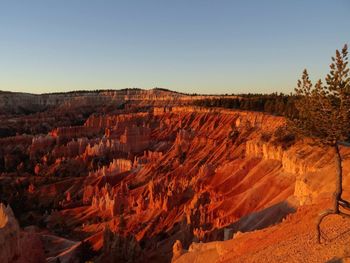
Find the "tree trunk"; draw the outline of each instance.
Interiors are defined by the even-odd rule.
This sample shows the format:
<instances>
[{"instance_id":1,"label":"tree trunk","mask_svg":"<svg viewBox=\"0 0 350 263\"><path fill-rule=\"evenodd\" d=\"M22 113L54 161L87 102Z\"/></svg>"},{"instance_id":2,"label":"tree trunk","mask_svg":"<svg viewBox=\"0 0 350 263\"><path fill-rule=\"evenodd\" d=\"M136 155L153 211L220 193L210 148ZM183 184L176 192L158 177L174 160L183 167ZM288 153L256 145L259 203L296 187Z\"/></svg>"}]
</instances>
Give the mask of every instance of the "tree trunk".
<instances>
[{"instance_id":1,"label":"tree trunk","mask_svg":"<svg viewBox=\"0 0 350 263\"><path fill-rule=\"evenodd\" d=\"M339 147L338 142L336 142L334 148L335 148L335 152L336 170L336 187L334 195L334 198L333 203L334 201L333 208L335 213L339 213L339 201L341 200L342 190L342 182L343 178L342 167L342 161Z\"/></svg>"},{"instance_id":2,"label":"tree trunk","mask_svg":"<svg viewBox=\"0 0 350 263\"><path fill-rule=\"evenodd\" d=\"M343 177L342 168L342 160L338 143L337 141L334 146L335 154L336 176L335 183L336 183L335 187L335 191L333 195L333 208L327 210L320 214L320 215L317 222L317 238L319 243L321 243L321 224L324 218L332 214L340 214L340 209L339 211L340 204L342 201L342 181Z\"/></svg>"}]
</instances>

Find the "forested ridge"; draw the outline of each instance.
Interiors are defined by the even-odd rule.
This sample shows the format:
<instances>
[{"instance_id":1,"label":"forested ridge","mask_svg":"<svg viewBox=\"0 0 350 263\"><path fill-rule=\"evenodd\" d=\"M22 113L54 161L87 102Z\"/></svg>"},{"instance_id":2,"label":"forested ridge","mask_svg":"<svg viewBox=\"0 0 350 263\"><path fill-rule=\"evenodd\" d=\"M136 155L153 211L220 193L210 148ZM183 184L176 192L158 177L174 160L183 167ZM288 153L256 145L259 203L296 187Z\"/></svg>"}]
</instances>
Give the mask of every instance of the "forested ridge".
<instances>
[{"instance_id":1,"label":"forested ridge","mask_svg":"<svg viewBox=\"0 0 350 263\"><path fill-rule=\"evenodd\" d=\"M275 115L284 116L292 118L297 116L298 112L295 106L295 102L297 98L295 95L286 95L282 93L274 93L270 94L245 94L237 96L237 98L226 98L224 97L220 98L206 99L194 101L193 103L195 106L206 107L220 107L234 109L246 110L253 111L266 112Z\"/></svg>"}]
</instances>

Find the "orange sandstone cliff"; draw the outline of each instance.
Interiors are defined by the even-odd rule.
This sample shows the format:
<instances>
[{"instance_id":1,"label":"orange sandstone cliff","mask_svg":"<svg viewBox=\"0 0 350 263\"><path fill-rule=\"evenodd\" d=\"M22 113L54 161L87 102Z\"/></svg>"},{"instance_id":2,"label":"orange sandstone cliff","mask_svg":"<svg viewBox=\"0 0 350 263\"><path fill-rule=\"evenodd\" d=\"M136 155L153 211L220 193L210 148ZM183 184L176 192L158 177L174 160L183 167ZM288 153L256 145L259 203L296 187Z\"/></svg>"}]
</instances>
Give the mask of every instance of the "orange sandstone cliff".
<instances>
[{"instance_id":1,"label":"orange sandstone cliff","mask_svg":"<svg viewBox=\"0 0 350 263\"><path fill-rule=\"evenodd\" d=\"M21 116L15 106L2 124L10 133L0 137L0 200L11 205L22 228L36 224L35 236L39 236L48 262L78 262L87 255L97 262L322 262L329 260L346 258L349 254L346 245L350 238L346 231L350 226L348 221L334 216L324 222L324 232L329 245L315 243L315 221L319 213L328 207L334 188L335 169L332 149L316 146L310 139L297 139L284 128L287 122L284 118L256 112L192 107L190 102L200 98L160 91L105 92L94 96L84 94L53 94L40 97L25 97L22 102L41 106L40 111ZM1 262L8 262L21 255L18 244L21 231L18 223L12 223L10 230L12 238L0 252ZM349 149L342 148L344 175L344 196L349 197ZM5 242L7 233L5 219L0 219L0 243ZM28 130L21 124L32 122L35 116L43 116L42 123L39 117ZM8 95L12 104L22 100ZM11 107L2 97L2 107ZM64 108L71 109L70 115L65 115ZM92 111L88 104L97 106Z\"/></svg>"}]
</instances>

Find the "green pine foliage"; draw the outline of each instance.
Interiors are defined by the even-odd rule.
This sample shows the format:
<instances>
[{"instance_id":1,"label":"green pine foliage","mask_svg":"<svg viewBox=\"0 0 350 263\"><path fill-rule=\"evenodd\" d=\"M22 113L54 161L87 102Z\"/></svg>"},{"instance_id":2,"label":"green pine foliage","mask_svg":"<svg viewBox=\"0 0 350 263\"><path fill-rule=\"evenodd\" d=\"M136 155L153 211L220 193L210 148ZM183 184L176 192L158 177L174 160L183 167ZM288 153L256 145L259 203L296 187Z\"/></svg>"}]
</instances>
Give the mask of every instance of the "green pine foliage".
<instances>
[{"instance_id":1,"label":"green pine foliage","mask_svg":"<svg viewBox=\"0 0 350 263\"><path fill-rule=\"evenodd\" d=\"M310 79L307 70L305 69L295 91L298 98L295 104L298 114L298 118L293 118L292 121L301 133L308 136L318 138L325 144L333 145L341 141L348 141L350 138L350 77L348 63L348 56L347 45L340 51L336 50L336 56L332 58L332 62L330 65L330 70L325 79L325 85L320 79L313 85Z\"/></svg>"},{"instance_id":2,"label":"green pine foliage","mask_svg":"<svg viewBox=\"0 0 350 263\"><path fill-rule=\"evenodd\" d=\"M195 106L204 107L218 107L232 109L245 110L252 111L265 112L271 114L280 116L295 117L298 113L294 103L296 99L296 96L281 94L274 93L270 94L252 94L238 95L237 98L218 98L198 100L193 103Z\"/></svg>"}]
</instances>

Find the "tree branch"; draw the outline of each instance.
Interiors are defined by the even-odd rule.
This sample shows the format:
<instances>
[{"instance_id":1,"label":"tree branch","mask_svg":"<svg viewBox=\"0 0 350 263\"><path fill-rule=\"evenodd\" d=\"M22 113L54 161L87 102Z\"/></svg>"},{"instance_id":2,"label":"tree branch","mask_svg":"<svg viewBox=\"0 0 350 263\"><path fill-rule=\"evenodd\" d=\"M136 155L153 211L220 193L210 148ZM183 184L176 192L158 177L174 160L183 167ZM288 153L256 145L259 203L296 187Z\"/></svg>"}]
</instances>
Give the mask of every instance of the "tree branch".
<instances>
[{"instance_id":1,"label":"tree branch","mask_svg":"<svg viewBox=\"0 0 350 263\"><path fill-rule=\"evenodd\" d=\"M336 214L337 213L333 210L329 209L320 214L319 218L318 219L316 227L317 229L317 237L318 243L322 244L321 243L321 224L325 217L327 217L327 216L332 214Z\"/></svg>"},{"instance_id":2,"label":"tree branch","mask_svg":"<svg viewBox=\"0 0 350 263\"><path fill-rule=\"evenodd\" d=\"M342 146L349 147L350 147L350 142L342 141L338 141L338 144Z\"/></svg>"}]
</instances>

